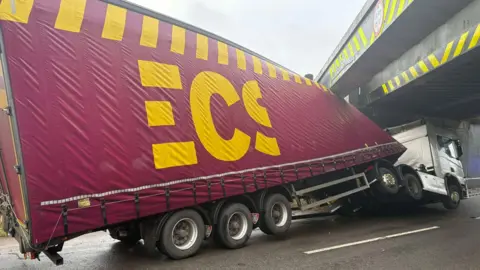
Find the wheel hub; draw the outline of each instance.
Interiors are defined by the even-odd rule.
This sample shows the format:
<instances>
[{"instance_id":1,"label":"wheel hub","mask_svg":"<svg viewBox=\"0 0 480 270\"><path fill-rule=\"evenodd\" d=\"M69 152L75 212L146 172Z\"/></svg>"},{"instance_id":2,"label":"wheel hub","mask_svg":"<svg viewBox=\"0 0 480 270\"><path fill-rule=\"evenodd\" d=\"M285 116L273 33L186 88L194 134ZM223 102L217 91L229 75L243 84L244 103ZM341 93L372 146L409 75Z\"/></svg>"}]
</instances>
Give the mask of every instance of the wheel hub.
<instances>
[{"instance_id":1,"label":"wheel hub","mask_svg":"<svg viewBox=\"0 0 480 270\"><path fill-rule=\"evenodd\" d=\"M239 240L243 238L246 234L248 228L247 219L243 214L239 213L235 212L237 213L232 214L229 219L227 224L228 232L229 236L233 239L235 240Z\"/></svg>"},{"instance_id":2,"label":"wheel hub","mask_svg":"<svg viewBox=\"0 0 480 270\"><path fill-rule=\"evenodd\" d=\"M191 248L194 244L198 236L198 227L196 223L192 219L188 218L185 218L178 221L173 228L172 233L172 239L173 243L177 248L181 250L185 250Z\"/></svg>"},{"instance_id":3,"label":"wheel hub","mask_svg":"<svg viewBox=\"0 0 480 270\"><path fill-rule=\"evenodd\" d=\"M382 177L382 181L388 186L390 187L395 186L396 182L395 184L395 177L391 174L384 174Z\"/></svg>"},{"instance_id":4,"label":"wheel hub","mask_svg":"<svg viewBox=\"0 0 480 270\"><path fill-rule=\"evenodd\" d=\"M287 210L287 209L285 205L281 203L277 203L275 204L274 204L271 211L271 215L274 222L277 227L281 227L285 225L287 221L287 215L288 217Z\"/></svg>"}]
</instances>

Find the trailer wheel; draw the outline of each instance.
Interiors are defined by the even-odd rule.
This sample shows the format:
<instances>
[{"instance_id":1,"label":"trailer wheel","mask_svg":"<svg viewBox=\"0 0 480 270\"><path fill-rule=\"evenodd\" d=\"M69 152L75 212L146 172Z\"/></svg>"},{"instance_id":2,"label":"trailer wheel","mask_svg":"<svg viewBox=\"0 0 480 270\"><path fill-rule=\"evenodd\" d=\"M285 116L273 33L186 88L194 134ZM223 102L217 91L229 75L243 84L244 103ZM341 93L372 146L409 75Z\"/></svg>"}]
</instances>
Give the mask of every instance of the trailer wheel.
<instances>
[{"instance_id":1,"label":"trailer wheel","mask_svg":"<svg viewBox=\"0 0 480 270\"><path fill-rule=\"evenodd\" d=\"M391 169L384 167L379 166L376 173L377 182L373 185L376 190L383 194L397 194L399 190L399 188L398 179L396 175Z\"/></svg>"},{"instance_id":2,"label":"trailer wheel","mask_svg":"<svg viewBox=\"0 0 480 270\"><path fill-rule=\"evenodd\" d=\"M234 203L223 207L220 213L218 222L214 237L217 242L223 246L230 249L237 249L245 246L251 235L253 226L251 214L250 210L246 206L238 203Z\"/></svg>"},{"instance_id":3,"label":"trailer wheel","mask_svg":"<svg viewBox=\"0 0 480 270\"><path fill-rule=\"evenodd\" d=\"M286 197L282 194L276 193L268 196L265 202L265 213L262 215L259 226L261 231L269 235L278 235L285 234L289 229L291 225L292 217L292 212L290 203Z\"/></svg>"},{"instance_id":4,"label":"trailer wheel","mask_svg":"<svg viewBox=\"0 0 480 270\"><path fill-rule=\"evenodd\" d=\"M458 186L454 184L450 184L448 187L448 195L443 197L442 203L446 209L451 210L458 208L461 199L460 190Z\"/></svg>"},{"instance_id":5,"label":"trailer wheel","mask_svg":"<svg viewBox=\"0 0 480 270\"><path fill-rule=\"evenodd\" d=\"M404 178L405 184L405 191L408 196L413 199L417 201L421 200L423 197L423 192L421 183L420 179L416 176L412 174L405 174L403 178Z\"/></svg>"},{"instance_id":6,"label":"trailer wheel","mask_svg":"<svg viewBox=\"0 0 480 270\"><path fill-rule=\"evenodd\" d=\"M195 255L198 251L205 236L204 222L200 214L193 210L182 210L172 215L166 222L162 229L160 240L156 243L159 250L170 258L176 260L183 259Z\"/></svg>"}]
</instances>

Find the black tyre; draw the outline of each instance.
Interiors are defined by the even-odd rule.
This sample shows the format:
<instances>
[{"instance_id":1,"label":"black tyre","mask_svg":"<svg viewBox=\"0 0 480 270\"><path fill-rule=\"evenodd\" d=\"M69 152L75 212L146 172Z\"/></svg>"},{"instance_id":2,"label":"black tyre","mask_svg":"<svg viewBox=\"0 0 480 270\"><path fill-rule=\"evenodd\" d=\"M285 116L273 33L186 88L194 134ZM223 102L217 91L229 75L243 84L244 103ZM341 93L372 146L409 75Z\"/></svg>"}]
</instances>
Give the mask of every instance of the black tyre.
<instances>
[{"instance_id":1,"label":"black tyre","mask_svg":"<svg viewBox=\"0 0 480 270\"><path fill-rule=\"evenodd\" d=\"M260 219L259 229L263 232L269 235L281 235L286 233L289 229L291 225L292 219L292 214L291 205L287 198L284 195L276 193L278 194L272 194L267 197L265 201L265 212Z\"/></svg>"},{"instance_id":2,"label":"black tyre","mask_svg":"<svg viewBox=\"0 0 480 270\"><path fill-rule=\"evenodd\" d=\"M170 217L165 224L162 229L159 241L157 243L157 247L159 250L170 258L176 260L183 259L195 255L198 251L202 243L205 236L205 224L200 214L193 210L182 210L177 212Z\"/></svg>"},{"instance_id":3,"label":"black tyre","mask_svg":"<svg viewBox=\"0 0 480 270\"><path fill-rule=\"evenodd\" d=\"M442 202L444 207L449 210L453 210L457 208L460 204L461 196L460 189L457 185L453 184L452 184L448 186L448 195L443 197L443 198Z\"/></svg>"},{"instance_id":4,"label":"black tyre","mask_svg":"<svg viewBox=\"0 0 480 270\"><path fill-rule=\"evenodd\" d=\"M251 212L244 204L234 203L229 205L224 206L220 212L216 230L213 232L215 233L214 238L217 243L229 249L237 249L245 246L251 235L253 226L252 221Z\"/></svg>"},{"instance_id":5,"label":"black tyre","mask_svg":"<svg viewBox=\"0 0 480 270\"><path fill-rule=\"evenodd\" d=\"M416 175L412 174L405 174L403 178L404 180L405 187L404 188L406 195L407 195L411 198L417 201L420 201L423 197L423 190L422 186L421 181Z\"/></svg>"},{"instance_id":6,"label":"black tyre","mask_svg":"<svg viewBox=\"0 0 480 270\"><path fill-rule=\"evenodd\" d=\"M391 169L384 167L378 166L378 167L375 173L375 177L377 180L373 185L376 191L380 192L382 194L388 194L393 195L398 193L399 189L398 178L394 171Z\"/></svg>"}]
</instances>

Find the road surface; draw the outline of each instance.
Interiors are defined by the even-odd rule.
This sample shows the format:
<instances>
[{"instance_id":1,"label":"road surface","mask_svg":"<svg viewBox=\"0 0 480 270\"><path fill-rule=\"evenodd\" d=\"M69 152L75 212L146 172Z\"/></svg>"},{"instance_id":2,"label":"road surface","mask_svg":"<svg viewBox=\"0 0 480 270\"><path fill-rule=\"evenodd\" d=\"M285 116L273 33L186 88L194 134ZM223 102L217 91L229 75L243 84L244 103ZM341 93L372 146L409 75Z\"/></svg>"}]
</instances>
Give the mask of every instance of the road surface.
<instances>
[{"instance_id":1,"label":"road surface","mask_svg":"<svg viewBox=\"0 0 480 270\"><path fill-rule=\"evenodd\" d=\"M191 269L390 269L480 269L480 219L473 218L480 215L480 198L461 202L461 207L455 211L444 210L440 204L407 211L395 211L381 216L354 218L337 217L333 218L318 218L295 221L287 238L278 239L264 235L255 230L247 247L239 250L223 250L208 242L198 255L192 258L180 261L172 261L162 256L153 259L144 255L144 250L141 243L130 249L109 238L104 232L88 235L68 242L61 253L65 260L65 266L56 267L43 255L40 262L23 260L17 252L16 243L10 239L0 239L0 269Z\"/></svg>"}]
</instances>

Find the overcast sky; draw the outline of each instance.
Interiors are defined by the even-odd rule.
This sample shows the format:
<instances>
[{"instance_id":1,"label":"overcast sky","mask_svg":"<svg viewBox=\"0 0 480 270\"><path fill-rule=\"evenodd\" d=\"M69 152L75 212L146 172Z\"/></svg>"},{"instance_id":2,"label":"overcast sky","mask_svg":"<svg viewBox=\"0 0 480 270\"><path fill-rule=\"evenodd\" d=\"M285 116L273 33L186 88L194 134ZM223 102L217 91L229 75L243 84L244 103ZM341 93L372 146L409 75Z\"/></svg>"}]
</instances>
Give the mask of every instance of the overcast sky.
<instances>
[{"instance_id":1,"label":"overcast sky","mask_svg":"<svg viewBox=\"0 0 480 270\"><path fill-rule=\"evenodd\" d=\"M311 73L316 76L335 48L367 0L241 0L130 0L130 1L202 28L228 39L254 51L302 75Z\"/></svg>"}]
</instances>

